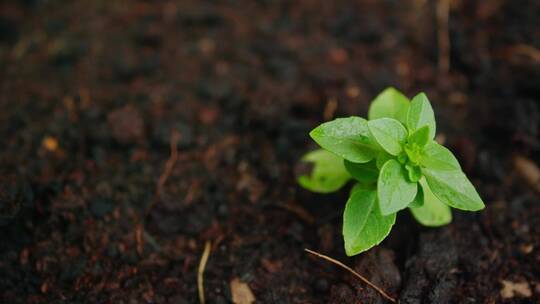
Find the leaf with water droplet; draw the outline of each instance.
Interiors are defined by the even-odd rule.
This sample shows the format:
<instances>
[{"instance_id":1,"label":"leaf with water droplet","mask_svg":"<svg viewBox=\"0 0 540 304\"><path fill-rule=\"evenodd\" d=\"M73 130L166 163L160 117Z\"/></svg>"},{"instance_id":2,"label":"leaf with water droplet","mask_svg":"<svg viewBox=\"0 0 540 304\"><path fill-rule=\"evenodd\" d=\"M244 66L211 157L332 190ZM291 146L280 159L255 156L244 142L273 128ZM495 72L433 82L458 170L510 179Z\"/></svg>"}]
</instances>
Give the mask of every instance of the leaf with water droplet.
<instances>
[{"instance_id":1,"label":"leaf with water droplet","mask_svg":"<svg viewBox=\"0 0 540 304\"><path fill-rule=\"evenodd\" d=\"M472 184L467 178L464 173L459 170L446 170L423 168L422 172L430 188L435 196L442 202L454 208L469 211L476 211L484 209L485 205Z\"/></svg>"},{"instance_id":2,"label":"leaf with water droplet","mask_svg":"<svg viewBox=\"0 0 540 304\"><path fill-rule=\"evenodd\" d=\"M346 118L340 118L321 124L310 132L310 136L323 148L343 158L355 163L364 163L373 159L377 153L377 146L373 143L369 133L366 120L359 117L350 117Z\"/></svg>"}]
</instances>

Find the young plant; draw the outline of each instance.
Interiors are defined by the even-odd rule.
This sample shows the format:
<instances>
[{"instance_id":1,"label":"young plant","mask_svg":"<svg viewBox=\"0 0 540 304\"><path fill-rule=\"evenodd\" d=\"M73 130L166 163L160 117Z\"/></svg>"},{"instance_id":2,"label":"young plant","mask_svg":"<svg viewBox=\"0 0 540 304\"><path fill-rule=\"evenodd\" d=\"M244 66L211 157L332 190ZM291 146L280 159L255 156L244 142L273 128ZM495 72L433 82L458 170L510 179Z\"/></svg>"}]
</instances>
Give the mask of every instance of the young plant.
<instances>
[{"instance_id":1,"label":"young plant","mask_svg":"<svg viewBox=\"0 0 540 304\"><path fill-rule=\"evenodd\" d=\"M313 163L312 174L300 176L298 181L301 186L314 192L327 193L339 190L351 179L355 181L346 204L343 216L343 234L346 254L350 256L358 254L380 243L389 233L396 220L396 213L408 207L416 220L422 225L434 227L445 225L451 222L452 218L450 207L467 211L477 211L484 208L484 204L474 187L462 171L458 161L449 150L435 141L436 125L433 109L425 93L417 94L411 101L394 88L388 88L375 98L368 111L368 120L358 117L339 118L322 124L310 132L311 137L322 149L310 152L303 157L303 161Z\"/></svg>"}]
</instances>

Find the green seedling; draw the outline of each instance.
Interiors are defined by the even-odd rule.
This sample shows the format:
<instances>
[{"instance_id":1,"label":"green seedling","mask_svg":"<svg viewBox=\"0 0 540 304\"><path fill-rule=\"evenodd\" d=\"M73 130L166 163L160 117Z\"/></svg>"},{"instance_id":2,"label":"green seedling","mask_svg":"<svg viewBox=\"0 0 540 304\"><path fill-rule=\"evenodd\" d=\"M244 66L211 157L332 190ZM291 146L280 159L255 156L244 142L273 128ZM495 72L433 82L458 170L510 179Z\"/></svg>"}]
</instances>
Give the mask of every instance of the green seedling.
<instances>
[{"instance_id":1,"label":"green seedling","mask_svg":"<svg viewBox=\"0 0 540 304\"><path fill-rule=\"evenodd\" d=\"M345 206L343 217L343 234L346 254L350 256L355 255L367 250L380 243L389 233L396 220L396 212L408 208L416 220L422 225L434 227L445 225L452 221L451 207L467 211L477 211L484 208L484 204L474 187L462 171L458 161L449 150L435 141L436 125L434 113L427 96L422 92L410 100L394 88L388 88L375 98L370 107L368 114L369 120L359 117L340 118L321 124L310 132L310 136L322 149L310 152L303 157L303 161L313 163L312 174L300 176L298 181L302 187L315 192L324 193L334 192L340 189L351 179L355 182Z\"/></svg>"}]
</instances>

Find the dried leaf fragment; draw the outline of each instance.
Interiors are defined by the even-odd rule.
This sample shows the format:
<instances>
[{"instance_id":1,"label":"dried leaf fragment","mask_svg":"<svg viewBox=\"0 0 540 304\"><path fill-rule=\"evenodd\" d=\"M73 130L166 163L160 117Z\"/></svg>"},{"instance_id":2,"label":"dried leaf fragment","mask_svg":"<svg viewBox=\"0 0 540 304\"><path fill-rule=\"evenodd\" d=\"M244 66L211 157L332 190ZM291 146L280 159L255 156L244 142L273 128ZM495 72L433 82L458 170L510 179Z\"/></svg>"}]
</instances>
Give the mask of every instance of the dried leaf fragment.
<instances>
[{"instance_id":1,"label":"dried leaf fragment","mask_svg":"<svg viewBox=\"0 0 540 304\"><path fill-rule=\"evenodd\" d=\"M526 282L520 282L520 283L504 280L502 280L501 283L503 287L500 292L501 297L505 299L508 299L516 297L516 296L521 297L530 297L532 296L532 292L528 283Z\"/></svg>"},{"instance_id":2,"label":"dried leaf fragment","mask_svg":"<svg viewBox=\"0 0 540 304\"><path fill-rule=\"evenodd\" d=\"M232 298L233 303L238 304L251 304L255 302L255 298L251 290L247 284L243 282L238 278L234 278L230 283Z\"/></svg>"}]
</instances>

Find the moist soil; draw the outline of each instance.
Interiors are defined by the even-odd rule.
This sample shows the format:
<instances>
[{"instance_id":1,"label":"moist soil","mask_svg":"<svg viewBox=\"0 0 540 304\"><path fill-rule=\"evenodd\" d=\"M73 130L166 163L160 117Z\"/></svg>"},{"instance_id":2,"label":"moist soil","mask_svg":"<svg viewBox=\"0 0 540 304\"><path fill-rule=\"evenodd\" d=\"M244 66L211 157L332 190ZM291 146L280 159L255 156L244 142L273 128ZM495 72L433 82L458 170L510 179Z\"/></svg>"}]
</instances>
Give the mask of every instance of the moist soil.
<instances>
[{"instance_id":1,"label":"moist soil","mask_svg":"<svg viewBox=\"0 0 540 304\"><path fill-rule=\"evenodd\" d=\"M230 303L239 289L230 289L232 279L246 284L258 303L385 303L382 297L342 269L305 253L306 247L343 261L404 303L540 303L540 206L537 165L540 161L540 1L452 1L449 16L450 70L439 69L438 24L435 1L158 1L5 1L0 3L0 303L198 303L197 270L206 243L212 248L204 272L204 292L208 303ZM316 147L306 134L319 123L335 117L366 114L370 100L386 86L395 86L410 96L425 90L437 114L439 139L453 150L488 207L479 213L454 212L452 224L438 229L420 227L408 212L401 212L389 238L369 252L350 258L344 255L340 224L347 190L331 195L317 195L301 189L296 182L301 154Z\"/></svg>"}]
</instances>

